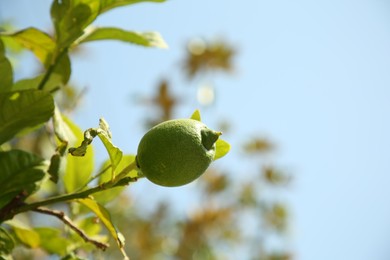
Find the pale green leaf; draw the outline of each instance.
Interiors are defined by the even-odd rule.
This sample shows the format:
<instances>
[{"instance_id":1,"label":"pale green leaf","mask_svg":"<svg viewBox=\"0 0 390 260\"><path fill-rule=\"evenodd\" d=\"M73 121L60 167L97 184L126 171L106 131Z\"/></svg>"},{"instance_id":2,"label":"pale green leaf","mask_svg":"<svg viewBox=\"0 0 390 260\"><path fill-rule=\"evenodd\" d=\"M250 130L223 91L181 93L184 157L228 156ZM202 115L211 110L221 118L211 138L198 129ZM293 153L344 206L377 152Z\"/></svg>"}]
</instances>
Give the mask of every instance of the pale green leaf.
<instances>
[{"instance_id":1,"label":"pale green leaf","mask_svg":"<svg viewBox=\"0 0 390 260\"><path fill-rule=\"evenodd\" d=\"M44 76L43 74L30 78L25 78L18 81L13 84L12 88L15 91L26 90L37 89Z\"/></svg>"},{"instance_id":2,"label":"pale green leaf","mask_svg":"<svg viewBox=\"0 0 390 260\"><path fill-rule=\"evenodd\" d=\"M230 144L227 142L221 139L218 139L216 143L216 150L214 158L214 160L216 160L225 156L230 150Z\"/></svg>"},{"instance_id":3,"label":"pale green leaf","mask_svg":"<svg viewBox=\"0 0 390 260\"><path fill-rule=\"evenodd\" d=\"M15 246L15 243L11 235L5 229L0 226L0 256L11 254L12 251Z\"/></svg>"},{"instance_id":4,"label":"pale green leaf","mask_svg":"<svg viewBox=\"0 0 390 260\"><path fill-rule=\"evenodd\" d=\"M120 249L124 247L124 240L120 237L118 232L113 223L112 222L111 217L107 209L102 206L92 199L87 198L85 199L81 199L77 200L77 201L85 206L95 213L99 218L105 226L109 232L116 241Z\"/></svg>"},{"instance_id":5,"label":"pale green leaf","mask_svg":"<svg viewBox=\"0 0 390 260\"><path fill-rule=\"evenodd\" d=\"M72 242L62 236L62 231L58 229L49 227L39 227L32 229L39 235L40 241L40 247L50 254L54 254L62 256L66 255L68 253L68 249Z\"/></svg>"},{"instance_id":6,"label":"pale green leaf","mask_svg":"<svg viewBox=\"0 0 390 260\"><path fill-rule=\"evenodd\" d=\"M92 236L93 237L99 235L102 229L102 225L101 225L100 221L97 220L96 216L89 216L91 217L87 217L78 221L77 222L77 226L85 232L88 236Z\"/></svg>"},{"instance_id":7,"label":"pale green leaf","mask_svg":"<svg viewBox=\"0 0 390 260\"><path fill-rule=\"evenodd\" d=\"M125 188L125 186L120 186L112 188L111 188L95 194L94 195L95 200L102 204L105 204L113 200L118 197L118 196ZM124 155L121 161L117 167L117 172L118 172L122 171L125 167L129 165L135 161L135 155ZM100 177L98 183L102 184L106 182L111 181L111 174L109 171L105 171ZM111 161L107 160L108 161L104 162L101 168L101 172L105 169L110 165ZM133 177L137 177L138 175L137 171L133 169L127 176Z\"/></svg>"},{"instance_id":8,"label":"pale green leaf","mask_svg":"<svg viewBox=\"0 0 390 260\"><path fill-rule=\"evenodd\" d=\"M46 68L50 65L52 60L55 47L55 43L53 39L49 35L42 31L36 28L31 27L11 34L1 34L0 37L2 38L6 38L19 44L25 48L33 52L35 55Z\"/></svg>"},{"instance_id":9,"label":"pale green leaf","mask_svg":"<svg viewBox=\"0 0 390 260\"><path fill-rule=\"evenodd\" d=\"M117 7L134 4L144 2L164 2L167 0L101 0L101 9L100 13L102 13Z\"/></svg>"},{"instance_id":10,"label":"pale green leaf","mask_svg":"<svg viewBox=\"0 0 390 260\"><path fill-rule=\"evenodd\" d=\"M201 121L201 117L200 112L197 108L197 111L196 109L192 115L191 115L190 119L197 120L197 121Z\"/></svg>"},{"instance_id":11,"label":"pale green leaf","mask_svg":"<svg viewBox=\"0 0 390 260\"><path fill-rule=\"evenodd\" d=\"M123 154L121 150L117 147L113 145L110 139L103 133L99 133L98 135L105 147L109 155L111 164L112 174L112 179L115 179L116 169L122 158Z\"/></svg>"},{"instance_id":12,"label":"pale green leaf","mask_svg":"<svg viewBox=\"0 0 390 260\"><path fill-rule=\"evenodd\" d=\"M26 90L37 89L44 77L44 73L37 76L32 78L30 78L22 79L14 83L13 87L12 85L12 90L17 91L22 90ZM62 75L55 74L51 74L50 78L48 79L43 87L46 91L50 91L59 88L63 85L63 80L61 76Z\"/></svg>"},{"instance_id":13,"label":"pale green leaf","mask_svg":"<svg viewBox=\"0 0 390 260\"><path fill-rule=\"evenodd\" d=\"M119 148L114 145L113 144L111 138L111 133L109 129L109 127L105 120L102 118L100 121L99 127L99 131L98 135L105 147L109 155L111 164L111 170L112 174L111 178L114 179L116 173L116 169L122 158L123 154L123 153Z\"/></svg>"},{"instance_id":14,"label":"pale green leaf","mask_svg":"<svg viewBox=\"0 0 390 260\"><path fill-rule=\"evenodd\" d=\"M28 90L22 91L0 93L0 144L12 138L19 132L24 129L36 126L45 122L48 121L53 114L54 110L54 102L51 94L43 91L35 90Z\"/></svg>"},{"instance_id":15,"label":"pale green leaf","mask_svg":"<svg viewBox=\"0 0 390 260\"><path fill-rule=\"evenodd\" d=\"M100 9L100 1L92 0L54 0L51 7L51 16L53 24L55 29L58 46L60 50L67 48L78 38L82 35L84 30L90 23L94 21L99 13Z\"/></svg>"},{"instance_id":16,"label":"pale green leaf","mask_svg":"<svg viewBox=\"0 0 390 260\"><path fill-rule=\"evenodd\" d=\"M118 28L108 27L103 28L97 28L93 30L88 34L81 39L81 43L100 40L117 40L129 43L140 45L147 47L152 47L165 48L169 47L167 45L159 33L155 32L146 32L140 33L138 32L128 31Z\"/></svg>"},{"instance_id":17,"label":"pale green leaf","mask_svg":"<svg viewBox=\"0 0 390 260\"><path fill-rule=\"evenodd\" d=\"M5 52L4 45L1 39L0 40L0 92L4 92L9 91L13 83L13 71L12 66L10 62L5 55Z\"/></svg>"},{"instance_id":18,"label":"pale green leaf","mask_svg":"<svg viewBox=\"0 0 390 260\"><path fill-rule=\"evenodd\" d=\"M67 159L65 173L63 177L63 181L65 185L66 191L70 193L85 186L89 180L91 175L93 171L94 159L94 155L92 146L89 146L89 151L82 157L77 157L70 155L67 156ZM76 125L69 119L64 116L63 115L63 119L71 131L75 138L74 142L70 142L69 145L72 146L80 144L84 139L83 133L80 128Z\"/></svg>"},{"instance_id":19,"label":"pale green leaf","mask_svg":"<svg viewBox=\"0 0 390 260\"><path fill-rule=\"evenodd\" d=\"M12 220L8 221L7 220L6 224L11 226L13 229L18 240L25 245L31 248L36 248L40 246L40 237L38 233L24 223L21 222L15 219Z\"/></svg>"},{"instance_id":20,"label":"pale green leaf","mask_svg":"<svg viewBox=\"0 0 390 260\"><path fill-rule=\"evenodd\" d=\"M76 143L77 141L75 135L72 131L71 129L64 119L64 117L59 109L57 105L55 107L53 118L53 124L54 132L56 136L61 142Z\"/></svg>"},{"instance_id":21,"label":"pale green leaf","mask_svg":"<svg viewBox=\"0 0 390 260\"><path fill-rule=\"evenodd\" d=\"M29 153L19 150L13 150L5 152L0 152L0 201L0 209L14 198L14 197L22 192L24 193L25 198L36 190L37 186L36 182L42 180L45 174L43 167L44 166L43 159Z\"/></svg>"}]
</instances>

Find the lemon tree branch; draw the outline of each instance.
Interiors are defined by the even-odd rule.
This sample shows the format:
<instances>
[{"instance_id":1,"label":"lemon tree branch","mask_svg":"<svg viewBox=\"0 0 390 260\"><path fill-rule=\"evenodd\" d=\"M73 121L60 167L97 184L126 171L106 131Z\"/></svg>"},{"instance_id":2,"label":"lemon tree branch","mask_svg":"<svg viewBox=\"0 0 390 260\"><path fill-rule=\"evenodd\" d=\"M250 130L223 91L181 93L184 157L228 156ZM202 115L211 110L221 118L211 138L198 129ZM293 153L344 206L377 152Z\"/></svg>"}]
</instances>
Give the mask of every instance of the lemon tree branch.
<instances>
[{"instance_id":1,"label":"lemon tree branch","mask_svg":"<svg viewBox=\"0 0 390 260\"><path fill-rule=\"evenodd\" d=\"M50 215L55 217L62 221L64 224L68 226L80 236L84 241L88 243L92 243L94 245L98 248L103 250L103 251L109 247L109 245L91 238L82 230L77 227L68 216L66 216L64 212L56 210L54 210L42 207L38 207L33 210L34 212L38 212L38 213Z\"/></svg>"}]
</instances>

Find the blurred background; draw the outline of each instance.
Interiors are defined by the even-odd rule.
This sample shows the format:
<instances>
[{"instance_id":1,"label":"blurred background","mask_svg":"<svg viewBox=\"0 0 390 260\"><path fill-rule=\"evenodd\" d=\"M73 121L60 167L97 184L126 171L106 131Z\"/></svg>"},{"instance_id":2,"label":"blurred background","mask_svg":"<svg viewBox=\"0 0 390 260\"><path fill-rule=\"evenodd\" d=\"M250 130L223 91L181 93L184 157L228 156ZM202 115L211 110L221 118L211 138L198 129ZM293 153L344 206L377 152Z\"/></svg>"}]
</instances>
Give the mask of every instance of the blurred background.
<instances>
[{"instance_id":1,"label":"blurred background","mask_svg":"<svg viewBox=\"0 0 390 260\"><path fill-rule=\"evenodd\" d=\"M113 10L98 19L94 25L114 26L137 31L159 31L169 46L169 50L149 49L117 42L95 42L73 52L71 85L58 102L68 109L76 123L84 129L96 126L99 118L103 116L110 125L114 141L126 154L135 154L139 140L150 126L167 119L189 117L195 109L200 109L203 121L212 128L224 130L224 139L231 143L232 149L228 156L218 161L199 181L180 188L162 188L143 180L127 188L126 193L111 204L111 211L127 241L126 251L134 259L297 259L301 260L354 259L390 260L390 174L390 160L388 154L390 126L389 119L390 101L390 3L384 0L270 1L245 1L219 0L178 1L172 0L162 4L145 3ZM10 25L16 30L31 26L51 31L50 0L32 1L0 1L0 23ZM16 70L16 79L35 75L39 67L33 55L26 52ZM95 141L97 169L107 157L102 145Z\"/></svg>"}]
</instances>

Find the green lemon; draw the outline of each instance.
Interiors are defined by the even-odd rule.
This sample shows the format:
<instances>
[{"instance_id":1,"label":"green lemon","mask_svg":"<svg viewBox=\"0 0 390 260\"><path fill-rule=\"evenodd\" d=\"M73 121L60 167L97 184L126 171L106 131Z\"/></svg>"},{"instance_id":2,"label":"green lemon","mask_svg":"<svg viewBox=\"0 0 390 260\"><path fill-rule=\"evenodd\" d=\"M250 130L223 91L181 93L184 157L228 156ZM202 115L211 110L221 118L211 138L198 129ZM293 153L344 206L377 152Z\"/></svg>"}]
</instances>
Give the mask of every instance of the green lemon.
<instances>
[{"instance_id":1,"label":"green lemon","mask_svg":"<svg viewBox=\"0 0 390 260\"><path fill-rule=\"evenodd\" d=\"M144 176L154 183L163 186L171 187L184 185L193 181L203 174L213 160L215 153L215 143L218 139L221 133L208 129L206 125L199 121L191 119L177 119L167 121L157 125L149 130L143 137L139 143L136 160L137 160L137 165Z\"/></svg>"}]
</instances>

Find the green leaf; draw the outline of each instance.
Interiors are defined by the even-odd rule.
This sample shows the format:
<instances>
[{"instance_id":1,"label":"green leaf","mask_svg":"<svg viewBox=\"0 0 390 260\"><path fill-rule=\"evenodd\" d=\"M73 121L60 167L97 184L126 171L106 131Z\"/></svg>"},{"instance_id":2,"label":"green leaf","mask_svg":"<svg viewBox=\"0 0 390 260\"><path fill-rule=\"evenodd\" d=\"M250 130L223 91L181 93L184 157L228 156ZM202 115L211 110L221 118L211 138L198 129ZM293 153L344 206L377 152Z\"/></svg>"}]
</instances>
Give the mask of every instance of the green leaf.
<instances>
[{"instance_id":1,"label":"green leaf","mask_svg":"<svg viewBox=\"0 0 390 260\"><path fill-rule=\"evenodd\" d=\"M75 138L72 132L68 126L63 119L62 115L56 104L53 117L53 124L54 132L57 138L57 146L55 154L53 154L50 161L50 165L48 169L48 172L50 176L50 180L56 183L58 182L61 166L64 159L64 156L66 152L69 141Z\"/></svg>"},{"instance_id":2,"label":"green leaf","mask_svg":"<svg viewBox=\"0 0 390 260\"><path fill-rule=\"evenodd\" d=\"M109 232L116 241L120 249L124 247L124 240L113 224L111 218L111 217L107 209L106 209L95 201L91 199L87 198L88 199L81 199L77 200L77 201L85 206L95 213L99 218L105 226Z\"/></svg>"},{"instance_id":3,"label":"green leaf","mask_svg":"<svg viewBox=\"0 0 390 260\"><path fill-rule=\"evenodd\" d=\"M81 229L89 236L93 237L99 235L102 229L102 225L101 224L98 220L96 216L91 216L87 217L78 221L77 222L77 226Z\"/></svg>"},{"instance_id":4,"label":"green leaf","mask_svg":"<svg viewBox=\"0 0 390 260\"><path fill-rule=\"evenodd\" d=\"M64 118L66 117L62 115L62 114L57 105L55 105L55 108L53 118L53 124L54 132L56 136L60 141L61 142L74 143L78 140L74 139L76 138L71 129L66 122Z\"/></svg>"},{"instance_id":5,"label":"green leaf","mask_svg":"<svg viewBox=\"0 0 390 260\"><path fill-rule=\"evenodd\" d=\"M98 134L98 135L105 147L109 155L111 164L112 175L112 179L115 179L116 169L122 158L123 154L123 152L117 147L112 144L111 137L111 133L110 133L108 125L104 119L100 119L99 130L100 130Z\"/></svg>"},{"instance_id":6,"label":"green leaf","mask_svg":"<svg viewBox=\"0 0 390 260\"><path fill-rule=\"evenodd\" d=\"M31 27L26 29L25 29L12 34L4 34L0 35L1 38L7 38L21 45L25 48L33 52L35 55L46 68L51 64L55 47L55 43L53 39L49 35L42 31L36 28Z\"/></svg>"},{"instance_id":7,"label":"green leaf","mask_svg":"<svg viewBox=\"0 0 390 260\"><path fill-rule=\"evenodd\" d=\"M43 91L35 90L28 90L26 91L21 91L0 93L0 144L14 137L17 133L26 128L33 127L48 121L53 114L54 110L54 102L51 94Z\"/></svg>"},{"instance_id":8,"label":"green leaf","mask_svg":"<svg viewBox=\"0 0 390 260\"><path fill-rule=\"evenodd\" d=\"M36 182L42 180L45 175L45 171L42 169L44 165L42 159L32 154L18 150L13 150L5 152L0 152L0 201L0 208L1 208L13 199L17 195L23 193L24 199L36 190L37 186Z\"/></svg>"},{"instance_id":9,"label":"green leaf","mask_svg":"<svg viewBox=\"0 0 390 260\"><path fill-rule=\"evenodd\" d=\"M52 73L49 78L47 83L43 87L46 91L50 91L55 88L54 87L58 87L58 82L57 85L53 87L53 83L54 82L49 82L52 81L57 80L59 77L61 84L65 84L69 81L71 74L71 64L69 56L67 53L64 53L59 59Z\"/></svg>"},{"instance_id":10,"label":"green leaf","mask_svg":"<svg viewBox=\"0 0 390 260\"><path fill-rule=\"evenodd\" d=\"M12 66L10 62L5 55L5 50L3 42L2 42L0 38L0 92L2 92L9 91L13 83L13 71Z\"/></svg>"},{"instance_id":11,"label":"green leaf","mask_svg":"<svg viewBox=\"0 0 390 260\"><path fill-rule=\"evenodd\" d=\"M64 257L60 259L63 260L88 260L88 259L81 257L77 255L73 252L70 253Z\"/></svg>"},{"instance_id":12,"label":"green leaf","mask_svg":"<svg viewBox=\"0 0 390 260\"><path fill-rule=\"evenodd\" d=\"M15 91L26 90L37 89L37 88L39 84L42 80L44 76L45 75L41 74L33 78L30 78L22 79L16 82L15 83L12 87L13 90Z\"/></svg>"},{"instance_id":13,"label":"green leaf","mask_svg":"<svg viewBox=\"0 0 390 260\"><path fill-rule=\"evenodd\" d=\"M98 134L98 135L105 147L109 155L111 163L112 175L112 179L116 178L115 177L116 169L122 158L123 154L121 150L117 147L113 145L111 141L105 134L101 133Z\"/></svg>"},{"instance_id":14,"label":"green leaf","mask_svg":"<svg viewBox=\"0 0 390 260\"><path fill-rule=\"evenodd\" d=\"M14 247L15 247L15 243L12 237L4 228L0 227L0 256L11 254Z\"/></svg>"},{"instance_id":15,"label":"green leaf","mask_svg":"<svg viewBox=\"0 0 390 260\"><path fill-rule=\"evenodd\" d=\"M191 115L190 119L197 120L197 121L201 121L201 117L200 112L197 108L197 111L196 109L192 115Z\"/></svg>"},{"instance_id":16,"label":"green leaf","mask_svg":"<svg viewBox=\"0 0 390 260\"><path fill-rule=\"evenodd\" d=\"M24 223L20 222L15 219L13 220L7 221L6 224L10 225L13 229L17 238L21 241L20 242L27 246L31 248L36 248L40 246L40 238L38 233Z\"/></svg>"},{"instance_id":17,"label":"green leaf","mask_svg":"<svg viewBox=\"0 0 390 260\"><path fill-rule=\"evenodd\" d=\"M144 2L164 2L167 0L101 0L101 8L100 13L102 13L117 7L139 3Z\"/></svg>"},{"instance_id":18,"label":"green leaf","mask_svg":"<svg viewBox=\"0 0 390 260\"><path fill-rule=\"evenodd\" d=\"M147 47L152 47L165 48L169 47L167 45L159 33L155 32L147 32L141 33L130 31L126 31L119 28L108 27L104 28L97 28L91 31L91 32L81 39L81 43L100 40L117 40L129 43L140 45Z\"/></svg>"},{"instance_id":19,"label":"green leaf","mask_svg":"<svg viewBox=\"0 0 390 260\"><path fill-rule=\"evenodd\" d=\"M56 153L51 157L50 162L50 164L47 172L48 172L50 176L50 180L54 182L55 183L57 183L59 178L59 173L61 162L61 155L57 153Z\"/></svg>"},{"instance_id":20,"label":"green leaf","mask_svg":"<svg viewBox=\"0 0 390 260\"><path fill-rule=\"evenodd\" d=\"M43 89L49 92L55 89L57 89L63 86L69 78L70 76L70 67L69 69L63 68L62 75L58 73L52 73L49 78L44 85L42 89ZM22 79L16 82L12 87L12 91L37 89L44 77L44 73L39 75L33 78Z\"/></svg>"},{"instance_id":21,"label":"green leaf","mask_svg":"<svg viewBox=\"0 0 390 260\"><path fill-rule=\"evenodd\" d=\"M128 154L129 155L124 155L120 163L119 163L117 168L118 172L120 172L126 168L128 166L134 162L135 162L136 156L131 154L132 155ZM106 172L102 174L99 179L99 184L102 184L106 182L111 181L111 176L109 175L110 174ZM125 176L133 177L137 177L138 175L138 173L136 169L132 170ZM102 166L101 169L104 169L108 167L110 163L111 162L107 160Z\"/></svg>"},{"instance_id":22,"label":"green leaf","mask_svg":"<svg viewBox=\"0 0 390 260\"><path fill-rule=\"evenodd\" d=\"M89 180L92 173L93 172L94 158L92 146L90 146L88 152L82 157L77 157L70 155L67 156L67 160L65 173L63 177L63 183L64 181L66 191L70 193L76 190L85 186ZM63 116L63 119L71 131L75 138L75 139L69 141L70 146L81 143L84 139L83 133L79 127L74 124L71 120Z\"/></svg>"},{"instance_id":23,"label":"green leaf","mask_svg":"<svg viewBox=\"0 0 390 260\"><path fill-rule=\"evenodd\" d=\"M92 22L94 21L99 13L100 7L100 1L84 0L54 0L51 7L51 16L52 20L56 33L58 46L59 50L67 48L78 38L83 34L83 30Z\"/></svg>"},{"instance_id":24,"label":"green leaf","mask_svg":"<svg viewBox=\"0 0 390 260\"><path fill-rule=\"evenodd\" d=\"M72 243L69 240L62 236L62 234L61 230L55 228L47 227L40 227L32 229L39 235L40 241L40 247L46 251L51 254L56 254L62 256L66 255L68 251L69 245L70 247Z\"/></svg>"},{"instance_id":25,"label":"green leaf","mask_svg":"<svg viewBox=\"0 0 390 260\"><path fill-rule=\"evenodd\" d=\"M230 144L227 142L221 139L218 139L216 143L216 154L215 152L214 160L216 160L225 156L230 150Z\"/></svg>"},{"instance_id":26,"label":"green leaf","mask_svg":"<svg viewBox=\"0 0 390 260\"><path fill-rule=\"evenodd\" d=\"M95 200L104 205L105 204L113 200L118 197L118 196L125 188L125 186L121 186L117 187L111 188L95 194L94 195ZM119 172L123 170L126 166L130 165L131 163L135 161L135 155L124 155L121 161L117 167L117 171ZM111 175L109 171L105 171L100 177L98 183L102 184L111 180ZM108 167L111 163L111 162L112 161L108 160L102 164L101 171L102 171ZM133 169L128 175L128 176L133 177L137 177L138 175L137 171Z\"/></svg>"}]
</instances>

